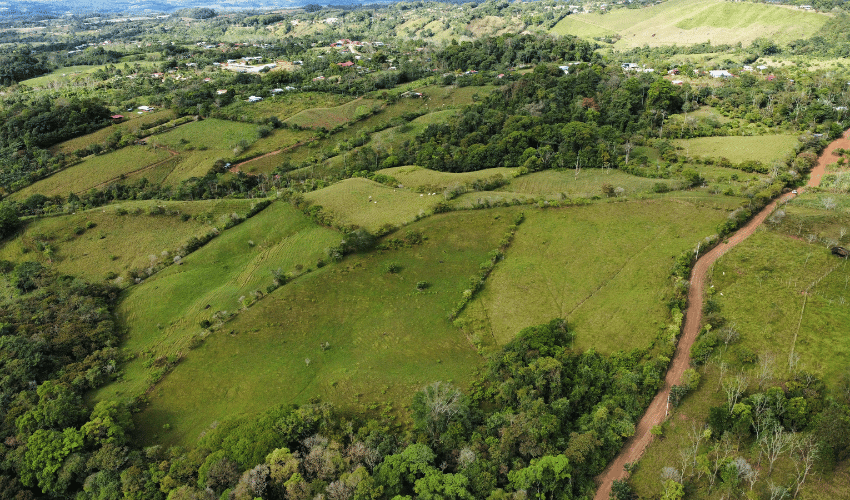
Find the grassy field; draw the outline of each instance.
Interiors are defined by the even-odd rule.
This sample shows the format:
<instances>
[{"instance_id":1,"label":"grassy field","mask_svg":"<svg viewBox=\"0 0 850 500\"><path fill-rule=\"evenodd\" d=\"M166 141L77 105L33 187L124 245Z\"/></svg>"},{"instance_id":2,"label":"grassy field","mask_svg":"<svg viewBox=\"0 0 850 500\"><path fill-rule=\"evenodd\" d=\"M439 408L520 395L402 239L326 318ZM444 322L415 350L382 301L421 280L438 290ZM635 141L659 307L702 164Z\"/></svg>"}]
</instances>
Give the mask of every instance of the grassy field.
<instances>
[{"instance_id":1,"label":"grassy field","mask_svg":"<svg viewBox=\"0 0 850 500\"><path fill-rule=\"evenodd\" d=\"M563 193L568 198L586 198L603 195L602 184L610 184L616 188L623 187L623 196L631 196L641 193L651 192L654 185L659 183L674 188L678 185L678 181L667 179L652 179L633 176L616 170L608 170L587 168L580 171L577 176L573 170L556 171L551 169L522 176L511 180L510 184L500 189L506 191L531 195L537 197L557 196Z\"/></svg>"},{"instance_id":2,"label":"grassy field","mask_svg":"<svg viewBox=\"0 0 850 500\"><path fill-rule=\"evenodd\" d=\"M340 237L336 232L316 225L288 204L278 202L256 216L224 232L205 246L183 259L183 265L169 267L129 290L119 306L118 314L130 331L124 346L139 357L126 366L124 379L103 389L101 397L130 397L145 389L148 383L148 372L143 365L144 352L155 358L187 351L191 337L204 331L199 325L200 320L217 321L213 316L217 311L226 311L231 314L244 306L241 297L251 298L254 290L264 291L274 281L273 271L279 269L283 273L299 273L314 266L325 254L325 248L339 243ZM228 216L228 212L209 211L208 217L217 223ZM244 201L244 208L248 208L250 201Z\"/></svg>"},{"instance_id":3,"label":"grassy field","mask_svg":"<svg viewBox=\"0 0 850 500\"><path fill-rule=\"evenodd\" d=\"M485 179L497 175L501 175L507 179L512 179L516 169L502 168L487 169L473 172L457 173L435 171L416 166L404 166L380 170L378 172L395 178L408 189L426 188L432 188L436 191L441 191L446 188L455 185L461 185L473 182L480 179Z\"/></svg>"},{"instance_id":4,"label":"grassy field","mask_svg":"<svg viewBox=\"0 0 850 500\"><path fill-rule=\"evenodd\" d=\"M352 178L341 181L323 189L306 194L304 198L317 205L321 205L326 213L332 213L336 222L340 224L355 225L373 231L386 224L400 225L413 221L418 215L428 213L432 207L444 199L440 196L421 195L404 189L393 188L362 178Z\"/></svg>"},{"instance_id":5,"label":"grassy field","mask_svg":"<svg viewBox=\"0 0 850 500\"><path fill-rule=\"evenodd\" d=\"M21 84L30 87L47 87L64 84L85 79L98 70L105 68L110 65L81 65L60 68L50 73L31 79L22 81ZM150 62L140 62L141 66L146 69L151 70L155 67L156 63Z\"/></svg>"},{"instance_id":6,"label":"grassy field","mask_svg":"<svg viewBox=\"0 0 850 500\"><path fill-rule=\"evenodd\" d=\"M727 210L696 206L677 200L653 200L625 203L601 203L585 206L529 212L503 262L499 263L483 290L462 316L468 330L484 345L501 345L510 340L520 328L541 323L555 317L564 317L576 328L578 349L594 348L605 353L647 346L667 317L663 297L670 287L669 274L673 257L714 232L715 226L726 217Z\"/></svg>"},{"instance_id":7,"label":"grassy field","mask_svg":"<svg viewBox=\"0 0 850 500\"><path fill-rule=\"evenodd\" d=\"M82 148L87 147L93 144L103 144L107 138L117 130L122 130L122 135L125 133L133 133L139 130L141 127L162 119L166 119L170 120L175 118L175 113L171 110L160 110L158 111L139 115L135 113L123 113L126 118L123 122L109 126L95 132L63 142L51 148L50 151L55 154L61 152L67 154L72 153Z\"/></svg>"},{"instance_id":8,"label":"grassy field","mask_svg":"<svg viewBox=\"0 0 850 500\"><path fill-rule=\"evenodd\" d=\"M742 365L738 357L741 352L752 351L760 359L773 354L775 361L768 386L780 384L794 375L789 361L792 350L799 358L795 369L812 372L823 380L828 390L834 390L839 374L844 374L850 361L850 342L846 337L846 325L850 323L847 283L850 266L847 262L829 255L823 239L834 239L847 246L850 236L840 237L842 227L850 228L850 214L816 207L825 195L804 194L783 208L784 217L773 217L753 235L717 261L710 274L709 294L720 306L720 314L742 334L740 340L732 344L723 356L728 375L741 370L750 377L749 392L759 390L755 381L756 367L752 364ZM726 398L719 385L718 359L717 354L702 369L702 382L697 392L689 396L668 422L663 440L653 442L642 458L631 481L642 498L659 491L659 474L664 466L681 466L679 450L687 445L692 422L705 422L710 407L726 403ZM850 481L846 460L833 471L820 472L807 483L800 497L815 499L844 498ZM793 478L794 468L787 456L779 459L770 480L778 484L790 484ZM754 463L758 461L758 447L745 444L736 452ZM768 496L766 471L762 472L754 490L764 497ZM699 491L688 489L688 498L712 498L703 488ZM810 243L808 234L815 235Z\"/></svg>"},{"instance_id":9,"label":"grassy field","mask_svg":"<svg viewBox=\"0 0 850 500\"><path fill-rule=\"evenodd\" d=\"M58 172L27 187L10 195L12 199L23 200L33 194L38 193L48 196L60 195L65 197L70 193L81 193L102 185L119 177L148 167L162 161L166 160L171 156L168 151L150 146L130 146L105 154L91 157L74 166Z\"/></svg>"},{"instance_id":10,"label":"grassy field","mask_svg":"<svg viewBox=\"0 0 850 500\"><path fill-rule=\"evenodd\" d=\"M360 98L335 107L325 108L313 107L299 112L288 118L285 122L296 126L315 128L324 128L330 130L338 126L348 123L357 118L358 115L367 115L373 107L380 106L381 102L376 100Z\"/></svg>"},{"instance_id":11,"label":"grassy field","mask_svg":"<svg viewBox=\"0 0 850 500\"><path fill-rule=\"evenodd\" d=\"M176 250L193 236L197 237L207 233L222 214L237 213L244 215L250 208L251 200L207 200L196 202L133 201L80 212L70 215L31 220L18 238L8 241L0 250L0 258L13 261L35 260L62 273L79 276L95 282L104 280L110 272L116 274L119 284L127 284L126 272L132 269L144 269L159 261L173 258ZM162 205L167 212L177 212L172 215L149 215L149 208ZM40 250L46 243L52 248L52 256ZM198 216L183 221L177 213ZM121 216L115 212L121 207L129 213Z\"/></svg>"},{"instance_id":12,"label":"grassy field","mask_svg":"<svg viewBox=\"0 0 850 500\"><path fill-rule=\"evenodd\" d=\"M790 134L780 135L718 137L706 137L671 141L688 156L695 157L695 156L716 158L724 157L735 163L747 160L758 160L765 164L770 164L776 160L781 160L794 149L798 142L798 136Z\"/></svg>"},{"instance_id":13,"label":"grassy field","mask_svg":"<svg viewBox=\"0 0 850 500\"><path fill-rule=\"evenodd\" d=\"M610 12L572 15L559 22L551 31L555 34L572 34L587 38L618 34L623 37L614 44L615 48L623 49L648 45L652 46L671 45L686 45L710 41L715 44L734 44L740 42L747 45L757 38L764 37L783 43L814 35L827 19L825 15L777 6L748 3L732 3L719 0L672 0L638 9L615 9Z\"/></svg>"},{"instance_id":14,"label":"grassy field","mask_svg":"<svg viewBox=\"0 0 850 500\"><path fill-rule=\"evenodd\" d=\"M201 347L193 351L150 393L151 405L137 420L143 435L153 442L157 434L167 442L191 443L212 423L231 416L258 412L284 402L305 402L317 393L344 408L398 414L420 387L435 380L450 380L462 386L469 382L474 368L484 363L465 337L445 318L467 285L467 276L475 272L510 224L512 208L493 211L457 212L430 217L411 226L425 234L425 242L412 248L356 255L314 271L272 293L208 338ZM122 308L147 314L144 324L156 322L167 305L155 298L165 295L166 275L143 285L151 295L142 298L141 289L128 297ZM152 344L161 334L152 326L142 335L142 321L131 317L130 349L138 350L143 336ZM202 275L193 284L182 278L184 285L204 290ZM391 261L402 268L396 275L384 271ZM423 293L416 290L418 280L431 284ZM120 386L115 383L105 390L114 395ZM204 305L208 300L194 298L185 300ZM187 320L191 326L198 317L190 313ZM162 425L169 424L172 430L163 435ZM178 304L170 304L167 309L186 309ZM320 345L325 341L330 347L324 351Z\"/></svg>"},{"instance_id":15,"label":"grassy field","mask_svg":"<svg viewBox=\"0 0 850 500\"><path fill-rule=\"evenodd\" d=\"M252 121L261 120L272 117L276 117L281 120L286 120L302 111L314 108L328 108L338 106L350 101L350 97L336 94L294 91L283 93L267 98L260 102L252 103L240 100L235 101L221 110L229 116L239 116L241 121Z\"/></svg>"}]
</instances>

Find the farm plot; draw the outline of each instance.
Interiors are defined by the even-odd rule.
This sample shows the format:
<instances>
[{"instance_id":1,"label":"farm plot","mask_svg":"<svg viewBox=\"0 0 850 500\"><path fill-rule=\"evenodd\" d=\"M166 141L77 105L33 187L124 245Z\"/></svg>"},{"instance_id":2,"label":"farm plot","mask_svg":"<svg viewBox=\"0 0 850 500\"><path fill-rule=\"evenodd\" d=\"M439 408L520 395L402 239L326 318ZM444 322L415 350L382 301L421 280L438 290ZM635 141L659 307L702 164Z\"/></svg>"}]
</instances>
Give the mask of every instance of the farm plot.
<instances>
[{"instance_id":1,"label":"farm plot","mask_svg":"<svg viewBox=\"0 0 850 500\"><path fill-rule=\"evenodd\" d=\"M583 169L576 175L575 171L567 170L558 171L554 170L547 170L533 173L512 179L510 184L500 190L537 196L549 197L563 194L568 198L589 198L595 196L604 196L602 189L603 184L609 184L615 188L623 188L616 192L621 196L633 196L637 194L652 192L656 184L662 184L668 189L676 189L681 182L676 180L664 179L653 179L633 176L614 169L605 170L601 169Z\"/></svg>"},{"instance_id":2,"label":"farm plot","mask_svg":"<svg viewBox=\"0 0 850 500\"><path fill-rule=\"evenodd\" d=\"M465 329L484 346L503 345L521 329L555 317L565 318L576 328L578 349L594 348L605 353L649 346L668 315L664 302L670 286L669 275L674 256L697 245L703 238L713 233L716 225L726 217L727 210L698 207L673 200L654 200L637 202L592 204L588 206L534 211L528 214L504 260L494 270L482 291L461 317Z\"/></svg>"},{"instance_id":3,"label":"farm plot","mask_svg":"<svg viewBox=\"0 0 850 500\"><path fill-rule=\"evenodd\" d=\"M204 332L199 323L203 320L216 322L215 313L224 319L245 306L245 297L252 300L256 291L265 292L275 279L275 272L299 274L312 267L325 255L325 248L338 244L341 238L337 232L316 225L288 204L274 202L270 207L252 218L224 232L202 248L184 258L182 266L173 265L147 279L143 284L130 288L119 306L118 314L130 330L124 346L135 354L149 353L152 358L186 352L194 336ZM126 365L124 379L103 389L103 394L131 397L144 390L149 383L147 372L140 357ZM217 222L229 215L224 213L216 218Z\"/></svg>"},{"instance_id":4,"label":"farm plot","mask_svg":"<svg viewBox=\"0 0 850 500\"><path fill-rule=\"evenodd\" d=\"M711 137L676 140L672 142L684 151L686 155L716 158L724 157L735 163L739 163L748 160L759 161L768 165L777 160L781 160L787 155L793 151L798 142L798 136L789 134L781 134L779 135L753 136Z\"/></svg>"},{"instance_id":5,"label":"farm plot","mask_svg":"<svg viewBox=\"0 0 850 500\"><path fill-rule=\"evenodd\" d=\"M90 157L78 164L54 174L31 185L11 195L11 199L22 200L33 194L39 193L48 196L66 196L70 193L81 193L137 171L144 169L168 159L171 155L168 151L150 146L129 146L119 150L102 155Z\"/></svg>"},{"instance_id":6,"label":"farm plot","mask_svg":"<svg viewBox=\"0 0 850 500\"><path fill-rule=\"evenodd\" d=\"M360 226L370 231L375 231L386 224L403 225L430 211L437 203L443 200L442 196L421 195L403 189L393 188L362 178L350 178L305 195L305 199L317 205L321 205L325 213L330 213L337 224Z\"/></svg>"},{"instance_id":7,"label":"farm plot","mask_svg":"<svg viewBox=\"0 0 850 500\"><path fill-rule=\"evenodd\" d=\"M467 279L497 243L513 219L513 208L494 211L456 212L434 216L410 226L424 235L424 242L413 247L352 256L308 274L270 294L207 339L202 346L191 352L150 394L150 406L137 419L141 434L153 441L156 434L166 441L191 444L206 427L231 415L256 413L279 404L307 402L315 393L349 411L382 411L390 415L402 413L417 389L436 380L450 381L466 387L475 368L484 362L466 338L445 318L467 286ZM430 285L422 291L416 291L420 280ZM386 272L390 263L397 265L397 273ZM172 428L164 435L162 429L166 423Z\"/></svg>"}]
</instances>

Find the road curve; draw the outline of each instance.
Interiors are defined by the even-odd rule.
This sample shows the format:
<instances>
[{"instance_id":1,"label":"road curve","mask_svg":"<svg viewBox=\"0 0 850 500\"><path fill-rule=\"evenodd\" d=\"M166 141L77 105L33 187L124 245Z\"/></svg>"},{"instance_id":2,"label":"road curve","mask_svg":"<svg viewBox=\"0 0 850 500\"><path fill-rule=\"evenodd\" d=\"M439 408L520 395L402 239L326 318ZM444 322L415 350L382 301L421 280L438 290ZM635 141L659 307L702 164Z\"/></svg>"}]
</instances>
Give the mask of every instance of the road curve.
<instances>
[{"instance_id":1,"label":"road curve","mask_svg":"<svg viewBox=\"0 0 850 500\"><path fill-rule=\"evenodd\" d=\"M625 444L621 451L596 480L599 486L593 500L609 500L613 482L627 477L623 465L639 460L652 438L650 430L665 420L667 415L667 402L671 387L681 383L683 372L689 367L691 347L696 339L701 325L703 299L705 279L710 268L717 259L752 234L774 209L778 203L783 203L794 197L794 194L785 194L770 203L743 227L697 260L690 275L690 286L683 330L666 376L663 388L658 392L636 426L635 433ZM812 171L807 186L814 187L819 186L827 164L836 162L831 152L838 148L850 149L850 129L843 136L830 144L819 157L818 164Z\"/></svg>"}]
</instances>

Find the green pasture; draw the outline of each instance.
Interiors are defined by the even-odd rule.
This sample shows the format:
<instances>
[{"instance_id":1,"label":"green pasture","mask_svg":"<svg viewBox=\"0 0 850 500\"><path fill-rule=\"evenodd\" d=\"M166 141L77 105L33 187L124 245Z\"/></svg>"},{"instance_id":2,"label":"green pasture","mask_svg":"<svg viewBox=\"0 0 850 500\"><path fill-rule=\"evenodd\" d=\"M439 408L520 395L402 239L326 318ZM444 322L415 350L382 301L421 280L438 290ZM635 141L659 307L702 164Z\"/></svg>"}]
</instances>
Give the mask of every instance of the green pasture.
<instances>
[{"instance_id":1,"label":"green pasture","mask_svg":"<svg viewBox=\"0 0 850 500\"><path fill-rule=\"evenodd\" d=\"M325 248L338 244L341 238L337 232L316 225L288 204L277 202L252 218L222 233L200 249L184 258L182 265L172 265L127 291L118 308L118 315L129 331L124 346L137 357L125 367L123 379L103 389L97 397L133 397L148 386L148 372L143 365L145 352L154 358L186 352L193 335L201 335L204 331L199 324L202 319L217 323L214 313L226 317L243 308L257 290L264 292L274 281L273 270L293 276L315 267L317 261L325 256ZM229 216L228 212L208 214L216 226L221 227ZM241 213L250 206L251 201L245 201Z\"/></svg>"},{"instance_id":2,"label":"green pasture","mask_svg":"<svg viewBox=\"0 0 850 500\"><path fill-rule=\"evenodd\" d=\"M134 173L166 160L171 156L168 151L150 146L130 146L106 154L89 157L80 163L65 169L54 174L10 195L12 199L23 200L33 194L39 193L48 196L60 195L64 197L71 193L81 193L97 187L101 187L112 181L117 181L120 176Z\"/></svg>"},{"instance_id":3,"label":"green pasture","mask_svg":"<svg viewBox=\"0 0 850 500\"><path fill-rule=\"evenodd\" d=\"M72 66L60 68L50 73L34 78L22 81L21 84L30 87L45 87L58 84L72 82L78 80L84 79L97 71L113 64L106 65L84 65ZM156 63L148 63L142 62L139 64L148 69L152 69Z\"/></svg>"},{"instance_id":4,"label":"green pasture","mask_svg":"<svg viewBox=\"0 0 850 500\"><path fill-rule=\"evenodd\" d=\"M336 94L312 92L288 91L264 99L263 101L252 103L242 100L237 100L220 110L227 115L240 117L240 121L257 121L275 117L281 120L286 120L302 111L317 108L330 108L341 105L351 100L350 97Z\"/></svg>"},{"instance_id":5,"label":"green pasture","mask_svg":"<svg viewBox=\"0 0 850 500\"><path fill-rule=\"evenodd\" d=\"M185 213L215 216L214 206L222 205L228 208L228 213L236 212L244 215L250 207L250 201L240 200L228 202L217 201L183 202L136 201L60 216L28 220L20 236L8 241L0 250L0 258L12 261L35 260L62 273L79 276L94 282L106 280L108 273L113 273L112 281L118 284L128 284L126 272L132 269L144 269L163 261L173 259L176 251L192 237L200 237L212 228L203 218L194 217L183 221L179 215ZM150 208L163 205L168 215L150 215ZM115 212L119 207L128 211L124 216ZM45 245L49 245L50 251L45 251Z\"/></svg>"},{"instance_id":6,"label":"green pasture","mask_svg":"<svg viewBox=\"0 0 850 500\"><path fill-rule=\"evenodd\" d=\"M374 148L383 148L390 150L400 145L407 140L412 140L420 134L425 131L428 125L433 124L444 123L452 117L459 113L454 109L447 109L445 110L433 112L416 118L409 122L398 126L389 128L372 134L369 144Z\"/></svg>"},{"instance_id":7,"label":"green pasture","mask_svg":"<svg viewBox=\"0 0 850 500\"><path fill-rule=\"evenodd\" d=\"M134 112L129 112L123 111L117 114L125 115L125 120L86 135L65 141L55 146L50 149L52 153L62 153L69 154L93 144L103 144L109 136L113 134L116 130L122 131L122 135L126 133L134 133L144 126L161 119L166 118L170 120L175 118L175 113L171 110L157 110L159 111L139 115Z\"/></svg>"},{"instance_id":8,"label":"green pasture","mask_svg":"<svg viewBox=\"0 0 850 500\"><path fill-rule=\"evenodd\" d=\"M567 16L550 31L555 34L572 34L587 38L619 34L622 38L614 44L615 48L623 49L648 45L652 46L671 45L687 45L709 41L715 44L734 44L740 42L745 45L762 36L778 43L786 43L796 39L807 38L817 33L827 19L825 15L777 6L749 3L733 3L720 0L672 0L637 9L615 9L605 13L580 14Z\"/></svg>"},{"instance_id":9,"label":"green pasture","mask_svg":"<svg viewBox=\"0 0 850 500\"><path fill-rule=\"evenodd\" d=\"M514 176L516 169L506 168L496 168L464 173L440 172L413 165L383 169L377 172L396 178L406 188L414 190L429 188L433 188L435 192L440 192L444 189L456 185L462 185L474 182L481 179L486 179L497 175L501 175L508 180Z\"/></svg>"},{"instance_id":10,"label":"green pasture","mask_svg":"<svg viewBox=\"0 0 850 500\"><path fill-rule=\"evenodd\" d=\"M426 241L413 247L354 255L305 275L269 295L210 336L201 347L192 351L150 394L150 406L136 419L142 434L151 442L157 439L188 444L213 423L236 415L253 414L279 404L305 402L317 394L345 409L395 415L403 412L415 391L434 380L447 380L466 387L476 367L484 364L467 338L445 318L460 298L468 280L513 221L513 208L491 211L456 212L434 216L410 226L424 235ZM164 280L160 277L160 294L141 297L129 296L122 308L154 314L166 304L150 304L150 299L162 303ZM129 345L137 344L137 331L131 322ZM391 261L401 267L397 274L385 272ZM151 327L147 342L156 342L157 332ZM427 281L430 287L417 292L418 281ZM201 305L206 299L186 298ZM190 325L199 318L190 313ZM166 423L172 428L167 433L162 430ZM152 280L142 287L151 287L157 283ZM114 394L117 384L106 388ZM204 290L200 282L192 290Z\"/></svg>"},{"instance_id":11,"label":"green pasture","mask_svg":"<svg viewBox=\"0 0 850 500\"><path fill-rule=\"evenodd\" d=\"M350 122L356 118L359 113L366 114L375 106L379 106L381 101L363 98L359 98L338 106L327 108L323 108L315 107L303 110L286 119L285 122L297 126L313 128L323 128L330 130L336 127Z\"/></svg>"},{"instance_id":12,"label":"green pasture","mask_svg":"<svg viewBox=\"0 0 850 500\"><path fill-rule=\"evenodd\" d=\"M669 273L673 263L673 258L715 232L715 226L727 216L727 210L702 207L676 200L647 200L622 203L598 203L587 206L529 211L505 258L490 276L483 290L461 316L464 327L483 345L503 345L519 330L554 317L566 318L576 329L578 349L592 348L605 353L649 346L668 317L664 299L670 288Z\"/></svg>"},{"instance_id":13,"label":"green pasture","mask_svg":"<svg viewBox=\"0 0 850 500\"><path fill-rule=\"evenodd\" d=\"M777 135L716 137L705 137L689 139L680 139L672 141L685 155L716 158L724 157L736 164L746 160L757 160L769 165L774 161L780 160L793 151L798 142L798 136L790 134L781 134Z\"/></svg>"},{"instance_id":14,"label":"green pasture","mask_svg":"<svg viewBox=\"0 0 850 500\"><path fill-rule=\"evenodd\" d=\"M418 216L428 214L435 205L444 199L442 195L422 195L403 189L389 187L364 178L350 178L305 195L305 199L316 205L321 205L325 213L332 214L335 222L339 224L354 225L373 231L386 224L401 225L411 222Z\"/></svg>"},{"instance_id":15,"label":"green pasture","mask_svg":"<svg viewBox=\"0 0 850 500\"><path fill-rule=\"evenodd\" d=\"M242 140L252 143L257 140L257 125L210 118L202 120L191 122L150 138L151 142L177 150L206 149L231 150Z\"/></svg>"},{"instance_id":16,"label":"green pasture","mask_svg":"<svg viewBox=\"0 0 850 500\"><path fill-rule=\"evenodd\" d=\"M755 364L740 364L740 353L753 352L759 359L772 355L775 359L769 385L778 385L794 376L789 362L792 346L799 359L795 369L815 373L831 391L850 361L850 343L845 334L850 318L847 283L850 267L847 262L830 255L823 240L832 238L847 246L850 236L840 237L841 227L850 228L850 216L839 211L815 208L822 196L806 193L780 209L756 233L723 256L712 268L707 286L708 296L719 305L719 314L740 332L741 338L722 353L722 360L728 364L727 373L734 374L741 370L750 378L748 393L758 390ZM701 369L702 381L698 390L689 396L669 420L662 440L655 440L645 452L631 481L640 497L647 497L660 490L658 478L663 467L681 464L679 450L687 445L691 424L705 422L710 407L726 403L726 399L719 385L718 352L710 362ZM803 498L821 499L842 497L850 480L846 461L825 476L820 471L803 489ZM780 458L770 479L778 485L792 482L794 469L787 456ZM758 461L758 447L750 450L742 446L738 453L754 464ZM766 478L761 477L753 490L767 496ZM689 490L689 498L711 498L701 491Z\"/></svg>"},{"instance_id":17,"label":"green pasture","mask_svg":"<svg viewBox=\"0 0 850 500\"><path fill-rule=\"evenodd\" d=\"M653 179L633 176L615 169L584 168L580 170L577 175L575 170L546 170L529 174L512 179L508 185L500 189L508 192L525 194L537 197L556 197L562 194L567 198L589 198L595 196L604 196L602 189L602 184L610 184L615 188L623 188L623 196L633 196L638 194L651 192L656 184L663 184L671 189L677 189L681 183L677 180L663 179Z\"/></svg>"}]
</instances>

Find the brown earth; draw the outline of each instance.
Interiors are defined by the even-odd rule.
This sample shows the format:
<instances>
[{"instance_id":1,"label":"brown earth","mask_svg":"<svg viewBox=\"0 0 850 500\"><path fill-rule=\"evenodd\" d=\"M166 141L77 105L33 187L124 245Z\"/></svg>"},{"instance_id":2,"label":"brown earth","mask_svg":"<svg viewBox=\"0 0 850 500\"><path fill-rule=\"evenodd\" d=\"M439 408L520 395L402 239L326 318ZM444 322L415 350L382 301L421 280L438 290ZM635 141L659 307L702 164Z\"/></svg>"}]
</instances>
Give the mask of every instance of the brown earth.
<instances>
[{"instance_id":1,"label":"brown earth","mask_svg":"<svg viewBox=\"0 0 850 500\"><path fill-rule=\"evenodd\" d=\"M652 439L651 429L665 420L668 414L668 399L671 387L681 383L682 374L690 364L690 350L697 337L702 322L702 308L705 279L712 264L721 256L752 234L763 222L779 203L783 203L793 198L795 194L785 194L768 205L744 226L726 240L698 259L691 272L688 302L689 306L685 314L683 332L665 379L664 387L656 395L636 426L635 433L625 444L620 453L596 479L599 486L593 500L609 500L613 481L624 479L627 475L624 469L625 464L635 462L640 458ZM819 157L818 165L812 169L807 187L819 186L827 164L834 163L835 159L832 153L836 148L850 149L850 129L843 137L832 142Z\"/></svg>"}]
</instances>

